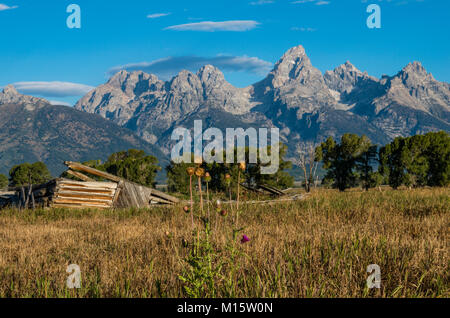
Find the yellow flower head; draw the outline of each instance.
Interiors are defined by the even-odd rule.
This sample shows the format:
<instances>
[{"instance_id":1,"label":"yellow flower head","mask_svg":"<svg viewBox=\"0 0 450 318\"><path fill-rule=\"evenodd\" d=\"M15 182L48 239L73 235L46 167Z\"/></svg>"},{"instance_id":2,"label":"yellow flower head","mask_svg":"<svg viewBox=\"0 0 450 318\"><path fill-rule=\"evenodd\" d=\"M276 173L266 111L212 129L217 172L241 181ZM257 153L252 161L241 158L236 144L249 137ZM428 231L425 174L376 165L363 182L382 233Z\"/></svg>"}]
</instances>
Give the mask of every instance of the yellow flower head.
<instances>
[{"instance_id":1,"label":"yellow flower head","mask_svg":"<svg viewBox=\"0 0 450 318\"><path fill-rule=\"evenodd\" d=\"M200 178L204 176L205 174L205 170L202 168L197 168L195 171L195 175Z\"/></svg>"},{"instance_id":2,"label":"yellow flower head","mask_svg":"<svg viewBox=\"0 0 450 318\"><path fill-rule=\"evenodd\" d=\"M187 170L187 174L190 176L193 176L195 172L195 168L191 167L189 167L185 170Z\"/></svg>"}]
</instances>

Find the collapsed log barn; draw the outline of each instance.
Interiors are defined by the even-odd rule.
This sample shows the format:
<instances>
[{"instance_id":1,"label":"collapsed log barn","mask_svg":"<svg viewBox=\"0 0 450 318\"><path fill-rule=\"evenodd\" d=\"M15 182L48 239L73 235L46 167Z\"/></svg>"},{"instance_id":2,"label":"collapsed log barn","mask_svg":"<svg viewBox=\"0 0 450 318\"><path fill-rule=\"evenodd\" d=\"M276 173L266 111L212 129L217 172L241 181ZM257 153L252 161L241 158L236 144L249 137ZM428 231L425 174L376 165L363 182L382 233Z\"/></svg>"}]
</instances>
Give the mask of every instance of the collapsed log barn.
<instances>
[{"instance_id":1,"label":"collapsed log barn","mask_svg":"<svg viewBox=\"0 0 450 318\"><path fill-rule=\"evenodd\" d=\"M155 189L149 188L96 169L74 162L64 162L69 169L67 173L82 181L77 181L61 178L55 179L45 184L17 188L10 191L8 197L3 196L3 206L11 206L21 208L33 208L37 207L52 208L76 208L80 209L87 208L105 209L116 208L147 208L157 204L165 204L170 205L178 203L178 199ZM85 174L89 174L109 181L104 182L95 180Z\"/></svg>"}]
</instances>

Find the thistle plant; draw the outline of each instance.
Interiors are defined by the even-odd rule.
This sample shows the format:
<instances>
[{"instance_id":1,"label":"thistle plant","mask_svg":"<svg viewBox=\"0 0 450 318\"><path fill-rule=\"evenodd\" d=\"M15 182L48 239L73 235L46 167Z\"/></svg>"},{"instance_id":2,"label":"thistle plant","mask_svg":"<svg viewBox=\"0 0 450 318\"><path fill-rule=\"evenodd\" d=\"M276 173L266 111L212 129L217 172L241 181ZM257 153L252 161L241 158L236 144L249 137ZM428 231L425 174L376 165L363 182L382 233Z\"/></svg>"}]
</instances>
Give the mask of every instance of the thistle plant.
<instances>
[{"instance_id":1,"label":"thistle plant","mask_svg":"<svg viewBox=\"0 0 450 318\"><path fill-rule=\"evenodd\" d=\"M210 203L209 186L209 182L211 182L211 176L208 171L207 173L206 171L205 176L206 187L207 195L207 205L208 215L208 219L210 219Z\"/></svg>"},{"instance_id":2,"label":"thistle plant","mask_svg":"<svg viewBox=\"0 0 450 318\"><path fill-rule=\"evenodd\" d=\"M246 168L246 164L244 161L239 163L238 175L237 190L237 203L236 220L236 227L238 223L239 213L239 209L240 191L240 181L241 171L244 172L245 172Z\"/></svg>"},{"instance_id":3,"label":"thistle plant","mask_svg":"<svg viewBox=\"0 0 450 318\"><path fill-rule=\"evenodd\" d=\"M189 175L190 181L190 198L191 214L192 228L194 228L193 211L193 199L192 182L192 178L195 172L195 168L191 167L188 167L187 170L187 174Z\"/></svg>"},{"instance_id":4,"label":"thistle plant","mask_svg":"<svg viewBox=\"0 0 450 318\"><path fill-rule=\"evenodd\" d=\"M229 195L230 205L232 208L232 202L231 204L232 199L231 190L231 176L230 174L226 174L225 177L225 182L229 190Z\"/></svg>"},{"instance_id":5,"label":"thistle plant","mask_svg":"<svg viewBox=\"0 0 450 318\"><path fill-rule=\"evenodd\" d=\"M203 216L204 212L203 203L202 188L202 184L201 180L205 175L205 170L202 168L199 167L195 170L195 174L198 178L198 183L200 199L201 212L201 216Z\"/></svg>"}]
</instances>

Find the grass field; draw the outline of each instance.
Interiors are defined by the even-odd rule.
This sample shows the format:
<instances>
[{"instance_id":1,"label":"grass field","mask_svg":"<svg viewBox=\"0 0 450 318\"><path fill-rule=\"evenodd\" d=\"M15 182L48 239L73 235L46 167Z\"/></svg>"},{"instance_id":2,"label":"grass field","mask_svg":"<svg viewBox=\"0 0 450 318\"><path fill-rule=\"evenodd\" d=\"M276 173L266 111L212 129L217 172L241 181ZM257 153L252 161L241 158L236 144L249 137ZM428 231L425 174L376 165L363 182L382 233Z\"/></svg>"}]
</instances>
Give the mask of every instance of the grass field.
<instances>
[{"instance_id":1,"label":"grass field","mask_svg":"<svg viewBox=\"0 0 450 318\"><path fill-rule=\"evenodd\" d=\"M184 297L191 296L214 297L450 297L448 272L450 189L439 188L396 191L390 190L364 192L354 191L343 193L327 190L320 190L301 201L268 205L241 205L242 211L238 225L234 225L232 210L225 218L211 209L211 231L208 236L204 230L193 234L190 214L186 214L181 207L159 208L152 210L97 211L42 210L21 212L9 210L0 212L0 297ZM81 267L82 289L70 290L66 287L67 274L66 269L69 264L77 264ZM381 269L381 289L368 289L366 267L371 264L378 264ZM239 241L244 233L251 239L244 245ZM245 228L233 237L233 226ZM203 224L195 217L196 228L201 229Z\"/></svg>"}]
</instances>

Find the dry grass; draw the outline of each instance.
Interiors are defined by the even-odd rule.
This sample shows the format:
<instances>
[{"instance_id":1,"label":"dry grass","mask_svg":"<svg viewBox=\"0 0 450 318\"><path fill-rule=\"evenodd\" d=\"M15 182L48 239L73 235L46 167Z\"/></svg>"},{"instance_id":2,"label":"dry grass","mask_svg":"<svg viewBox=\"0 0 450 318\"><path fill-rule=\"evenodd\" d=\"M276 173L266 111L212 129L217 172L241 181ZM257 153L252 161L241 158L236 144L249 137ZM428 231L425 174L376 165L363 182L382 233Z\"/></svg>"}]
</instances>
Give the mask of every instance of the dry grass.
<instances>
[{"instance_id":1,"label":"dry grass","mask_svg":"<svg viewBox=\"0 0 450 318\"><path fill-rule=\"evenodd\" d=\"M214 294L218 297L449 297L448 244L450 189L423 189L407 191L382 191L338 193L334 191L321 190L303 201L266 206L243 206L243 213L238 220L251 240L248 244L237 243L235 251L240 252L233 260L226 246L232 236L231 218L212 218L212 228L219 219L218 232L213 232L211 239L214 249L213 266L222 265L214 279ZM53 210L49 211L0 211L0 297L185 297L184 284L179 278L189 267L185 260L190 250L182 245L182 239L192 242L190 216L184 213L180 207L152 210L94 211ZM66 286L66 267L71 263L79 264L82 272L82 289L69 291ZM366 289L367 265L376 263L381 267L382 289ZM213 295L211 288L206 288L206 296Z\"/></svg>"}]
</instances>

